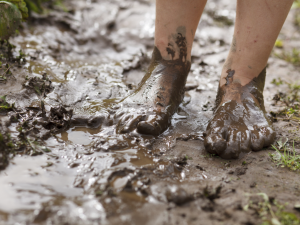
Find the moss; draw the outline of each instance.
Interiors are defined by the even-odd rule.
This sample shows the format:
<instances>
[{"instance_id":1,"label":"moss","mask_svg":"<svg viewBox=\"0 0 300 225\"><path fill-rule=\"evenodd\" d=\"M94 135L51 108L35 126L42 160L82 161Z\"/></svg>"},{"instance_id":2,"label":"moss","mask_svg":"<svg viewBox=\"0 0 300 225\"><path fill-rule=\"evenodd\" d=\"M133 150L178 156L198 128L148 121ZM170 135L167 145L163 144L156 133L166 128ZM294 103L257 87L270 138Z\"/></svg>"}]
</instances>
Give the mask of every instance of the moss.
<instances>
[{"instance_id":1,"label":"moss","mask_svg":"<svg viewBox=\"0 0 300 225\"><path fill-rule=\"evenodd\" d=\"M29 13L33 12L37 13L42 14L46 12L50 9L52 9L56 7L64 11L67 11L67 9L65 5L63 4L63 0L25 0L27 6L29 11Z\"/></svg>"},{"instance_id":2,"label":"moss","mask_svg":"<svg viewBox=\"0 0 300 225\"><path fill-rule=\"evenodd\" d=\"M18 28L21 23L22 19L22 15L17 6L8 1L0 1L0 13L1 17L0 24L0 38L8 40L11 35L13 35ZM23 0L18 0L21 1Z\"/></svg>"},{"instance_id":3,"label":"moss","mask_svg":"<svg viewBox=\"0 0 300 225\"><path fill-rule=\"evenodd\" d=\"M28 10L26 6L26 2L25 4L24 0L5 0L5 1L13 3L19 10L21 13L23 21L25 21L28 17Z\"/></svg>"}]
</instances>

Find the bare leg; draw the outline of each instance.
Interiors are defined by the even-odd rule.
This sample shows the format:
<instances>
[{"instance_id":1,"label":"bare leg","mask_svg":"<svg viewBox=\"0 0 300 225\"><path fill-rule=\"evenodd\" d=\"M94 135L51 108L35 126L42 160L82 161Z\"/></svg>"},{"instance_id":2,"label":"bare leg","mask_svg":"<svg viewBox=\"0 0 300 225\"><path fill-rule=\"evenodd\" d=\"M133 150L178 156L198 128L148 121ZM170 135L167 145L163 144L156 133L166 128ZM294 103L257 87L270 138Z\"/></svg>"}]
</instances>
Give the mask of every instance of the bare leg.
<instances>
[{"instance_id":1,"label":"bare leg","mask_svg":"<svg viewBox=\"0 0 300 225\"><path fill-rule=\"evenodd\" d=\"M224 158L235 158L239 157L240 153L247 152L251 150L257 151L271 144L274 140L276 136L272 128L271 121L267 116L265 111L263 97L263 92L265 77L265 69L268 59L277 37L286 18L293 1L291 0L253 0L251 1L237 1L237 14L233 40L230 52L224 65L221 76L214 115L207 128L205 140L205 146L208 151L212 153L217 154Z\"/></svg>"},{"instance_id":2,"label":"bare leg","mask_svg":"<svg viewBox=\"0 0 300 225\"><path fill-rule=\"evenodd\" d=\"M159 50L161 54L164 59L169 60L179 58L179 54L180 52L175 43L178 33L180 33L185 37L187 45L187 60L190 61L192 45L194 38L195 33L206 2L206 0L189 0L188 2L184 0L156 0L156 10L155 33L155 45ZM166 49L171 49L174 48L175 54L173 58L171 53ZM169 44L173 45L171 47Z\"/></svg>"},{"instance_id":3,"label":"bare leg","mask_svg":"<svg viewBox=\"0 0 300 225\"><path fill-rule=\"evenodd\" d=\"M136 91L121 102L121 109L115 114L114 119L117 124L117 132L124 133L132 131L136 129L140 133L156 135L160 134L169 126L172 116L177 109L183 98L186 80L190 67L191 49L196 29L201 15L207 0L173 0L156 0L156 16L155 45L150 65L146 74L139 85Z\"/></svg>"}]
</instances>

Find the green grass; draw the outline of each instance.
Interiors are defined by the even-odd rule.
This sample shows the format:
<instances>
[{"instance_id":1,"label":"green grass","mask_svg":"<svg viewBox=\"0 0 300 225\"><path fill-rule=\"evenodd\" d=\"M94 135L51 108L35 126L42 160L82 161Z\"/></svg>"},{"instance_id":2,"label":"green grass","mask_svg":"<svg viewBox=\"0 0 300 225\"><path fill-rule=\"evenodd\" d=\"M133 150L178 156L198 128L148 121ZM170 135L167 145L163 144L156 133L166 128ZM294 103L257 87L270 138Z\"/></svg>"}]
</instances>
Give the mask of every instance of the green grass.
<instances>
[{"instance_id":1,"label":"green grass","mask_svg":"<svg viewBox=\"0 0 300 225\"><path fill-rule=\"evenodd\" d=\"M293 143L293 147L292 149L288 149L286 143L288 142L287 141L284 143L283 144L281 140L277 142L277 147L273 145L272 144L272 148L276 151L275 153L271 153L270 156L273 162L275 162L278 167L286 167L293 171L300 171L300 155L297 155L295 151L294 145L294 141Z\"/></svg>"},{"instance_id":2,"label":"green grass","mask_svg":"<svg viewBox=\"0 0 300 225\"><path fill-rule=\"evenodd\" d=\"M293 8L300 8L300 0L294 0L292 7Z\"/></svg>"},{"instance_id":3,"label":"green grass","mask_svg":"<svg viewBox=\"0 0 300 225\"><path fill-rule=\"evenodd\" d=\"M45 13L46 12L50 9L51 9L55 6L59 8L64 11L68 11L66 7L63 3L63 0L25 0L27 6L29 10L29 12L41 13Z\"/></svg>"},{"instance_id":4,"label":"green grass","mask_svg":"<svg viewBox=\"0 0 300 225\"><path fill-rule=\"evenodd\" d=\"M295 0L292 6L293 9L296 9L295 15L294 22L296 26L300 27L300 9L299 11L300 5L300 0Z\"/></svg>"},{"instance_id":5,"label":"green grass","mask_svg":"<svg viewBox=\"0 0 300 225\"><path fill-rule=\"evenodd\" d=\"M246 196L249 197L248 204L244 206L244 210L246 211L251 210L255 211L255 213L259 215L263 222L262 221L261 225L300 225L300 221L298 217L293 213L285 211L285 205L286 207L287 203L284 205L278 203L275 199L271 200L266 193L262 193L252 194L247 193ZM256 197L254 196L258 196L262 199L259 202L251 200L251 197Z\"/></svg>"},{"instance_id":6,"label":"green grass","mask_svg":"<svg viewBox=\"0 0 300 225\"><path fill-rule=\"evenodd\" d=\"M6 96L0 96L0 112L12 110L14 108L14 104L11 105L6 102Z\"/></svg>"},{"instance_id":7,"label":"green grass","mask_svg":"<svg viewBox=\"0 0 300 225\"><path fill-rule=\"evenodd\" d=\"M286 106L284 110L277 115L282 116L284 116L284 119L293 120L297 122L300 122L300 86L299 81L294 82L290 83L283 80L279 78L280 79L273 79L272 83L278 86L283 84L287 84L288 86L288 91L285 93L279 93L274 96L274 100L276 100L276 103L281 102L285 104Z\"/></svg>"},{"instance_id":8,"label":"green grass","mask_svg":"<svg viewBox=\"0 0 300 225\"><path fill-rule=\"evenodd\" d=\"M285 51L284 50L280 53L279 53L274 54L275 56L276 57L284 60L290 63L291 63L296 66L300 66L300 51L298 49L294 48L293 48L291 52Z\"/></svg>"}]
</instances>

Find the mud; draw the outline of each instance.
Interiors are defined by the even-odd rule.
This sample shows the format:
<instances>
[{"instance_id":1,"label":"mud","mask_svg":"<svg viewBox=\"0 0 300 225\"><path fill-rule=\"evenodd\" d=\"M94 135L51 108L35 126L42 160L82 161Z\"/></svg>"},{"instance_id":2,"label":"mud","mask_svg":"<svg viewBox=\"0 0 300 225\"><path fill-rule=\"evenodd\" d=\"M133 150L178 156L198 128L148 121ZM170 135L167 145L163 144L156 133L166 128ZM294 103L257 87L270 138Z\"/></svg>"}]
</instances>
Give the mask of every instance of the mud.
<instances>
[{"instance_id":1,"label":"mud","mask_svg":"<svg viewBox=\"0 0 300 225\"><path fill-rule=\"evenodd\" d=\"M212 116L222 65L229 50L233 31L232 22L235 16L233 1L209 1L197 31L192 53L191 68L184 90L183 101L171 120L171 126L159 136L143 135L137 132L123 133L116 130L116 115L118 103L126 96L132 94L147 71L153 49L154 15L154 1L82 1L66 1L69 12L54 11L42 16L36 15L28 25L24 24L21 34L11 39L15 47L10 58L0 60L11 65L11 74L5 74L6 81L0 83L0 96L7 96L0 104L6 106L0 117L1 140L0 171L0 224L241 224L258 224L268 220L270 225L272 216L263 206L266 202L260 193L266 193L275 214L286 202L284 211L300 217L300 213L294 206L298 204L300 192L299 173L275 165L268 154L275 152L270 148L257 152L250 152L236 160L224 160L205 151L203 134ZM283 109L281 104L272 100L275 94L288 91L286 86L277 86L270 81L280 78L293 81L299 79L299 68L274 57L269 58L264 96L266 111L275 114ZM293 120L284 120L277 116L273 126L277 134L277 139L289 137L288 146L295 140L295 148L299 152L299 123ZM292 40L298 40L299 32L294 26L292 11L281 34ZM19 56L21 47L25 54L15 66L11 62ZM298 46L300 42L292 41L286 47ZM8 69L0 68L1 76ZM133 110L138 111L138 104Z\"/></svg>"}]
</instances>

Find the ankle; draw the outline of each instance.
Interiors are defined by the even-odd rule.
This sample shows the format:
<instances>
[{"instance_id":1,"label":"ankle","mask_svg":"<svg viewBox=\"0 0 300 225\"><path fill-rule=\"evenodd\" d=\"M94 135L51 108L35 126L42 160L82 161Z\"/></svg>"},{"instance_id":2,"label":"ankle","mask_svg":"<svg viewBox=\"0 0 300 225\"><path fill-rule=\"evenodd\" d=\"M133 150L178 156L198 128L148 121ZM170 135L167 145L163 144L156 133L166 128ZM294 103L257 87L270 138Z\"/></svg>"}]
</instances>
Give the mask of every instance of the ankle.
<instances>
[{"instance_id":1,"label":"ankle","mask_svg":"<svg viewBox=\"0 0 300 225\"><path fill-rule=\"evenodd\" d=\"M220 82L220 86L224 86L222 85L226 84L226 79L230 70L234 70L235 71L233 77L233 83L239 83L243 86L247 85L257 77L259 76L262 71L265 67L259 68L259 69L248 66L240 65L236 66L232 65L231 68L224 66L222 70Z\"/></svg>"},{"instance_id":2,"label":"ankle","mask_svg":"<svg viewBox=\"0 0 300 225\"><path fill-rule=\"evenodd\" d=\"M168 53L166 49L168 45L167 41L163 40L155 40L155 46L160 53L163 59L168 60L172 59L171 58L171 57Z\"/></svg>"},{"instance_id":3,"label":"ankle","mask_svg":"<svg viewBox=\"0 0 300 225\"><path fill-rule=\"evenodd\" d=\"M177 33L175 38L174 36L172 41L164 38L159 38L155 37L155 45L160 52L161 55L164 60L177 60L179 59L184 62L189 61L191 61L191 44L188 43L185 37L181 33Z\"/></svg>"}]
</instances>

